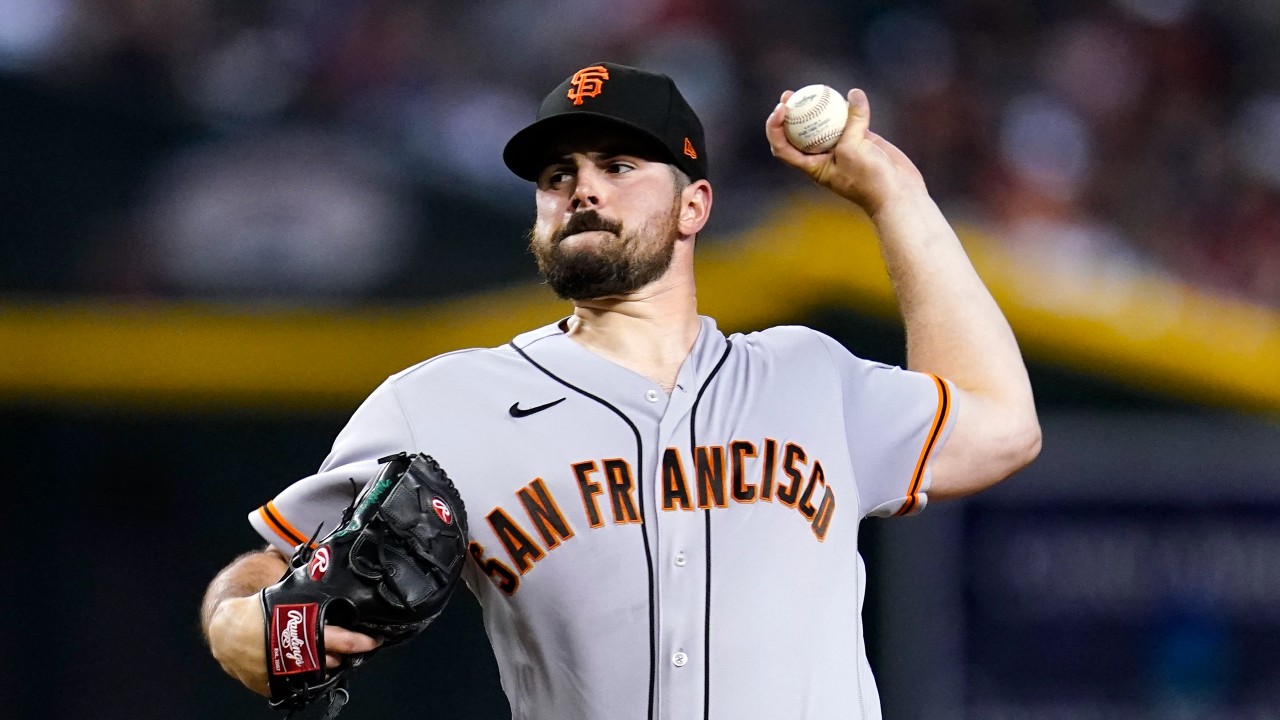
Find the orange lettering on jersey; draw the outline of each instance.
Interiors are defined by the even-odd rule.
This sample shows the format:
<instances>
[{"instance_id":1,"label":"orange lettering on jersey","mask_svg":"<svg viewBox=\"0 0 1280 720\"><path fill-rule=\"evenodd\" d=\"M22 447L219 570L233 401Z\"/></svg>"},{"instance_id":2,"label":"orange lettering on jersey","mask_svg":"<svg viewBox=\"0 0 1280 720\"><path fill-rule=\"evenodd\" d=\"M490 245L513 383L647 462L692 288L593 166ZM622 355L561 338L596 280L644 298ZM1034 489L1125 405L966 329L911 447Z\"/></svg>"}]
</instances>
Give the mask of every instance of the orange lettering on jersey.
<instances>
[{"instance_id":1,"label":"orange lettering on jersey","mask_svg":"<svg viewBox=\"0 0 1280 720\"><path fill-rule=\"evenodd\" d=\"M725 494L725 467L724 446L695 447L695 470L697 478L698 508L709 509L714 501L714 507L722 508L727 506Z\"/></svg>"},{"instance_id":2,"label":"orange lettering on jersey","mask_svg":"<svg viewBox=\"0 0 1280 720\"><path fill-rule=\"evenodd\" d=\"M582 105L584 98L597 96L602 92L604 81L609 79L608 71L605 67L597 65L581 69L570 78L570 88L566 96L573 101L573 106Z\"/></svg>"},{"instance_id":3,"label":"orange lettering on jersey","mask_svg":"<svg viewBox=\"0 0 1280 720\"><path fill-rule=\"evenodd\" d=\"M762 476L760 486L760 500L772 502L773 496L777 456L777 441L771 438L766 438L762 463Z\"/></svg>"},{"instance_id":4,"label":"orange lettering on jersey","mask_svg":"<svg viewBox=\"0 0 1280 720\"><path fill-rule=\"evenodd\" d=\"M834 494L831 488L827 487L814 515L811 525L811 529L819 541L824 541L836 508L836 504Z\"/></svg>"},{"instance_id":5,"label":"orange lettering on jersey","mask_svg":"<svg viewBox=\"0 0 1280 720\"><path fill-rule=\"evenodd\" d=\"M509 567L497 559L485 557L483 546L477 542L473 541L467 546L470 554L485 574L492 579L501 591L508 595L514 594L520 583L519 576Z\"/></svg>"},{"instance_id":6,"label":"orange lettering on jersey","mask_svg":"<svg viewBox=\"0 0 1280 720\"><path fill-rule=\"evenodd\" d=\"M662 464L663 480L663 507L664 511L679 509L691 511L693 508L682 464L682 460L677 449L669 446L664 452Z\"/></svg>"},{"instance_id":7,"label":"orange lettering on jersey","mask_svg":"<svg viewBox=\"0 0 1280 720\"><path fill-rule=\"evenodd\" d=\"M756 448L754 444L748 441L737 440L732 442L730 446L732 477L732 494L735 501L741 503L755 503L757 491L756 487L746 482L745 475L745 457L756 457Z\"/></svg>"},{"instance_id":8,"label":"orange lettering on jersey","mask_svg":"<svg viewBox=\"0 0 1280 720\"><path fill-rule=\"evenodd\" d=\"M797 467L797 463L803 463L806 459L806 453L801 447L792 443L787 443L784 453L783 472L792 480L788 486L779 486L777 490L777 498L783 503L791 507L795 506L798 499L799 492L804 479L801 469Z\"/></svg>"},{"instance_id":9,"label":"orange lettering on jersey","mask_svg":"<svg viewBox=\"0 0 1280 720\"><path fill-rule=\"evenodd\" d=\"M807 519L813 519L815 513L815 509L811 503L811 500L816 486L821 485L825 488L825 475L820 462L815 460L812 472L799 503L799 512Z\"/></svg>"},{"instance_id":10,"label":"orange lettering on jersey","mask_svg":"<svg viewBox=\"0 0 1280 720\"><path fill-rule=\"evenodd\" d=\"M689 138L685 137L683 145L683 153L690 158L696 160L698 157L697 153L692 144Z\"/></svg>"},{"instance_id":11,"label":"orange lettering on jersey","mask_svg":"<svg viewBox=\"0 0 1280 720\"><path fill-rule=\"evenodd\" d=\"M512 561L521 574L525 574L532 568L534 563L541 559L545 554L522 528L500 508L496 508L487 515L487 519L494 532L502 543Z\"/></svg>"},{"instance_id":12,"label":"orange lettering on jersey","mask_svg":"<svg viewBox=\"0 0 1280 720\"><path fill-rule=\"evenodd\" d=\"M684 459L677 446L664 449L661 464L661 506L664 511L728 508L730 499L735 504L751 504L760 499L772 501L774 495L785 506L798 509L818 541L825 541L837 507L835 490L827 481L824 466L796 443L765 438L761 444L737 439L726 444L693 447L693 474L684 469ZM479 568L505 595L515 594L527 573L552 551L575 536L574 529L549 489L557 486L537 477L514 492L535 532L529 532L502 507L496 507L484 517L509 558L510 564L488 556L480 542L470 542L467 549ZM602 496L607 495L614 525L643 523L637 496L643 492L629 463L620 457L574 463L570 466L591 528L606 526L600 506ZM758 484L748 459L759 457L762 466ZM778 467L786 479L775 484Z\"/></svg>"},{"instance_id":13,"label":"orange lettering on jersey","mask_svg":"<svg viewBox=\"0 0 1280 720\"><path fill-rule=\"evenodd\" d=\"M615 458L603 460L603 465L605 477L613 510L613 516L615 524L640 523L640 517L633 497L634 483L629 464L624 460Z\"/></svg>"},{"instance_id":14,"label":"orange lettering on jersey","mask_svg":"<svg viewBox=\"0 0 1280 720\"><path fill-rule=\"evenodd\" d=\"M597 502L597 496L603 492L600 484L590 479L589 475L598 470L595 461L586 461L572 465L572 470L577 481L590 527L595 528L603 527L603 523Z\"/></svg>"},{"instance_id":15,"label":"orange lettering on jersey","mask_svg":"<svg viewBox=\"0 0 1280 720\"><path fill-rule=\"evenodd\" d=\"M519 490L517 494L531 521L537 529L549 551L558 547L561 541L573 537L573 532L564 516L549 493L542 478L537 478L527 486Z\"/></svg>"}]
</instances>

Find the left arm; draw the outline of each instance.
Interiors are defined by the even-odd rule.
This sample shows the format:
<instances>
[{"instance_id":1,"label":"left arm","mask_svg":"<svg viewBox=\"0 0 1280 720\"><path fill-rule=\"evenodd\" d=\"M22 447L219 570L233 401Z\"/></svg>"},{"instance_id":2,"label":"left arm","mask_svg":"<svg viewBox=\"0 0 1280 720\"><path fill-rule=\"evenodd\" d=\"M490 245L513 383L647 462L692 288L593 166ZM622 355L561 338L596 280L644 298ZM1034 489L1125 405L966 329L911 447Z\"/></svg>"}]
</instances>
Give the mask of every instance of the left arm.
<instances>
[{"instance_id":1,"label":"left arm","mask_svg":"<svg viewBox=\"0 0 1280 720\"><path fill-rule=\"evenodd\" d=\"M1027 372L1013 334L1002 313L974 269L956 235L928 192L920 172L899 149L869 130L870 106L862 90L849 93L850 115L842 138L830 152L813 155L802 154L788 143L783 132L784 107L780 104L767 119L766 131L774 156L806 172L814 181L864 208L876 226L884 259L899 302L907 332L908 369L944 376L955 386L955 424L948 441L932 459L929 494L934 500L958 497L989 488L1031 462L1039 452L1041 435Z\"/></svg>"}]
</instances>

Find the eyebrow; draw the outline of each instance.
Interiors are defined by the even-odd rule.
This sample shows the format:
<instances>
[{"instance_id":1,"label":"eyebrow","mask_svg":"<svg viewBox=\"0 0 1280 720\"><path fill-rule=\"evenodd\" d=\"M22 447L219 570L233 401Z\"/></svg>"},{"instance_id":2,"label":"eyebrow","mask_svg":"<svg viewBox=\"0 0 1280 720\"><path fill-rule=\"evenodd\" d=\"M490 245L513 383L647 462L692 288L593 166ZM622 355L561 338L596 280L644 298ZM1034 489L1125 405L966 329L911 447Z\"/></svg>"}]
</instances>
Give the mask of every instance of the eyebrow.
<instances>
[{"instance_id":1,"label":"eyebrow","mask_svg":"<svg viewBox=\"0 0 1280 720\"><path fill-rule=\"evenodd\" d=\"M617 146L583 152L579 151L568 151L558 154L553 153L548 159L547 165L558 164L570 162L574 154L584 154L594 159L603 159L621 156L628 156L643 160L646 154L637 149L628 149L623 146Z\"/></svg>"}]
</instances>

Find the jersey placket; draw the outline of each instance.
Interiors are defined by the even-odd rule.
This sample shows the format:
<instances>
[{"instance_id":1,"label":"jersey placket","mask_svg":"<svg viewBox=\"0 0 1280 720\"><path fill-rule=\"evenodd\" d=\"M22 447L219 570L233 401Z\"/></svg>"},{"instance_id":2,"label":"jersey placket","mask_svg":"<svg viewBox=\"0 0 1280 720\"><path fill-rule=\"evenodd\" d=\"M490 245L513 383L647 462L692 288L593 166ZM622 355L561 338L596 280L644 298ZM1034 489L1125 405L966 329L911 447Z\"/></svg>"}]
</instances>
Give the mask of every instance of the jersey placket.
<instances>
[{"instance_id":1,"label":"jersey placket","mask_svg":"<svg viewBox=\"0 0 1280 720\"><path fill-rule=\"evenodd\" d=\"M706 583L703 566L692 567L691 599L664 597L665 567L676 560L664 554L664 515L693 515L697 513L663 513L662 508L661 465L665 447L678 444L688 452L688 424L681 421L693 406L694 394L686 391L696 382L693 356L682 367L675 391L670 396L656 383L608 361L565 338L558 338L550 348L531 348L530 360L566 385L604 404L636 430L640 456L634 458L644 474L636 474L638 498L642 503L643 524L638 527L648 545L652 624L646 629L652 653L644 679L651 680L653 713L650 718L701 718L703 665L691 666L695 650L701 655L702 623L680 632L677 644L684 649L671 649L664 635L663 611L667 619L703 617L706 596L699 590ZM699 518L688 535L702 547L703 527ZM670 671L679 669L681 686L673 686ZM680 707L681 702L690 706L674 716L667 708ZM678 697L676 704L670 704L664 697Z\"/></svg>"},{"instance_id":2,"label":"jersey placket","mask_svg":"<svg viewBox=\"0 0 1280 720\"><path fill-rule=\"evenodd\" d=\"M705 550L705 520L703 511L696 508L697 494L691 497L695 509L664 509L664 456L668 448L675 448L677 456L691 457L689 420L700 382L693 357L682 369L659 424L653 468L648 474L652 484L650 515L654 520L651 538L655 543L655 601L657 614L657 717L661 720L692 720L703 716L706 667L705 651L707 558ZM695 467L682 468L690 482L696 476Z\"/></svg>"}]
</instances>

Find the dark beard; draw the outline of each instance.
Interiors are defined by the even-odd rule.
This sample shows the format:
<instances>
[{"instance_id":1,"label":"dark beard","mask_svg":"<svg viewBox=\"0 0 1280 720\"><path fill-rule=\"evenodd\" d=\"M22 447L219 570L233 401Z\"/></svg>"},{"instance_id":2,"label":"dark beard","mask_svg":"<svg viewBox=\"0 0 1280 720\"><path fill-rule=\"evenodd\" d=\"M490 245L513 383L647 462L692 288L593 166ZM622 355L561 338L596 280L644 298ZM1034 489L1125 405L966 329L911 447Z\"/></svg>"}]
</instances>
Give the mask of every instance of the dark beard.
<instances>
[{"instance_id":1,"label":"dark beard","mask_svg":"<svg viewBox=\"0 0 1280 720\"><path fill-rule=\"evenodd\" d=\"M655 222L647 223L634 233L628 234L620 223L606 219L593 210L587 210L573 215L545 250L534 240L530 246L537 260L539 270L546 284L562 299L574 301L629 294L662 277L670 265L674 253L676 230L675 212L669 216L661 228L654 228ZM567 236L586 231L605 231L613 234L616 238L588 251L564 251L561 243ZM662 232L661 243L656 247L646 246L646 236L656 231Z\"/></svg>"}]
</instances>

